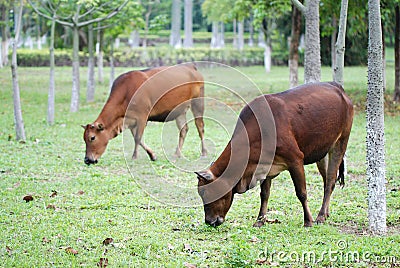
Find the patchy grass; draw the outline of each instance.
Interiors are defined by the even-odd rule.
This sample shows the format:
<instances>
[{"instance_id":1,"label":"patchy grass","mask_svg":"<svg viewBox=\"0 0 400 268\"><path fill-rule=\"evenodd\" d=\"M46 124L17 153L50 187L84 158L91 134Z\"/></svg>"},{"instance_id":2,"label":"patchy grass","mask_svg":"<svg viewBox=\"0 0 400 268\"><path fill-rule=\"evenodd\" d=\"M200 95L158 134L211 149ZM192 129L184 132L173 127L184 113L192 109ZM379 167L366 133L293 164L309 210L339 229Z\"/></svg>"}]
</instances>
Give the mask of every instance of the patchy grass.
<instances>
[{"instance_id":1,"label":"patchy grass","mask_svg":"<svg viewBox=\"0 0 400 268\"><path fill-rule=\"evenodd\" d=\"M358 107L348 148L348 174L345 188L335 190L331 204L331 216L325 224L307 228L302 227L303 216L301 206L295 195L289 174L284 172L274 180L269 206L269 217L276 222L258 229L251 227L259 210L259 191L258 187L242 195L237 195L225 223L217 228L207 227L203 222L204 215L201 206L188 207L167 205L147 195L146 188L139 184L141 175L156 173L171 176L179 174L178 179L194 186L197 182L191 172L177 170L176 162L168 160L170 152L163 153L159 138L161 134L168 134L167 147L173 149L177 141L177 135L172 133L174 126L164 129L162 124L150 123L145 132L146 142L158 153L159 160L152 164L142 150L139 159L133 163L127 158L130 169L126 165L122 135L113 140L98 165L89 167L83 164L84 146L80 124L91 122L96 118L107 97L108 81L96 88L96 102L88 104L84 102L86 69L82 69L81 108L78 113L69 113L71 81L69 68L57 68L56 123L52 126L47 126L46 117L48 68L19 68L19 75L23 113L27 137L26 143L15 143L10 69L0 69L1 94L0 119L0 252L2 267L93 267L100 264L100 258L107 258L109 267L182 267L192 264L198 267L245 267L259 264L289 266L341 266L345 267L388 266L400 262L399 236L400 216L400 163L398 150L400 143L398 128L400 121L395 104L390 104L386 118L387 207L389 234L383 238L368 234L367 206L367 185L365 173L365 120L364 107L367 74L365 67L346 68L345 89ZM211 101L206 113L214 118L222 113L225 129L210 119L206 119L206 135L212 148L210 157L216 157L226 144L237 113L243 105L238 98L210 85L205 94L234 108L229 118L224 118L225 110ZM263 92L278 92L287 88L287 68L279 67L266 75L261 67L238 68L256 83ZM205 71L206 80L221 79L221 83L230 83L241 96L249 100L260 93L244 79L230 76L222 71ZM314 164L306 167L310 207L315 218L322 201L322 182ZM190 123L190 130L184 148L184 155L191 161L198 158L199 151L198 140L194 125ZM394 78L389 71L387 75L387 94L390 99ZM323 68L323 80L330 80L330 68ZM31 195L34 201L26 202L22 198ZM109 245L105 238L112 238L113 242ZM127 70L117 69L118 73Z\"/></svg>"}]
</instances>

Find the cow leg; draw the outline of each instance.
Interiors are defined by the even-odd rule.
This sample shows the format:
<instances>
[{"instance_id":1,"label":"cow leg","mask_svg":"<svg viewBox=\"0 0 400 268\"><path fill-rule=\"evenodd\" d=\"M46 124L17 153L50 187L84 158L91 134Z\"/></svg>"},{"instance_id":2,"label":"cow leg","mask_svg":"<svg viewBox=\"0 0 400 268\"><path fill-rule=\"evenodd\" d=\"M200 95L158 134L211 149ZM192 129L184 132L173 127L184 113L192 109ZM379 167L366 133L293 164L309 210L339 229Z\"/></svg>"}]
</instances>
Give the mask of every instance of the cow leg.
<instances>
[{"instance_id":1,"label":"cow leg","mask_svg":"<svg viewBox=\"0 0 400 268\"><path fill-rule=\"evenodd\" d=\"M302 204L304 216L304 227L311 227L313 222L312 216L310 210L308 206L307 195L304 168L302 161L298 163L297 163L293 166L289 168L289 170L292 180L294 184L296 195Z\"/></svg>"},{"instance_id":2,"label":"cow leg","mask_svg":"<svg viewBox=\"0 0 400 268\"><path fill-rule=\"evenodd\" d=\"M131 132L134 138L135 142L134 153L133 151L132 159L137 159L138 151L138 146L140 145L146 152L151 160L154 161L156 160L156 156L154 152L142 141L142 137L144 130L145 124L142 124L138 123L136 127L132 128L131 127Z\"/></svg>"},{"instance_id":3,"label":"cow leg","mask_svg":"<svg viewBox=\"0 0 400 268\"><path fill-rule=\"evenodd\" d=\"M329 157L326 178L326 182L324 186L324 193L323 202L319 213L316 220L318 224L324 223L326 219L329 215L329 208L330 198L335 186L338 170L345 153L348 137L347 138L343 138L337 142L337 143L329 153Z\"/></svg>"},{"instance_id":4,"label":"cow leg","mask_svg":"<svg viewBox=\"0 0 400 268\"><path fill-rule=\"evenodd\" d=\"M205 146L204 137L204 123L203 119L204 109L204 100L201 96L201 98L197 98L192 100L191 105L191 109L195 119L195 123L201 142L201 149L202 151L201 156L203 156L203 157L207 155L207 150Z\"/></svg>"},{"instance_id":5,"label":"cow leg","mask_svg":"<svg viewBox=\"0 0 400 268\"><path fill-rule=\"evenodd\" d=\"M177 148L175 154L178 158L181 157L181 152L184 142L186 135L188 131L188 127L186 117L186 113L183 113L176 118L176 123L179 130L179 139Z\"/></svg>"},{"instance_id":6,"label":"cow leg","mask_svg":"<svg viewBox=\"0 0 400 268\"><path fill-rule=\"evenodd\" d=\"M266 219L267 207L270 194L270 189L271 185L272 177L268 177L261 183L260 188L261 188L260 195L261 203L260 210L258 215L257 220L253 225L253 227L260 227L264 225L266 221Z\"/></svg>"},{"instance_id":7,"label":"cow leg","mask_svg":"<svg viewBox=\"0 0 400 268\"><path fill-rule=\"evenodd\" d=\"M324 191L325 193L327 186L327 170L329 162L329 152L326 156L319 161L318 160L317 165L319 172L321 175L323 179L323 183ZM329 210L327 215L328 217L329 215Z\"/></svg>"}]
</instances>

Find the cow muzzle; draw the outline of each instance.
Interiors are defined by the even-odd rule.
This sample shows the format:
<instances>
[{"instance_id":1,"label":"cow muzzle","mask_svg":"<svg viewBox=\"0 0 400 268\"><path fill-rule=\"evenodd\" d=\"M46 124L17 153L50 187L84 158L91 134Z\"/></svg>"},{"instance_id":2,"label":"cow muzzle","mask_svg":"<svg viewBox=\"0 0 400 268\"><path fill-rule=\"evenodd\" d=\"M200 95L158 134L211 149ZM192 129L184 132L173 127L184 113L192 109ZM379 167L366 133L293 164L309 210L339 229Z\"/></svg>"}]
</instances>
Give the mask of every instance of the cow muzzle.
<instances>
[{"instance_id":1,"label":"cow muzzle","mask_svg":"<svg viewBox=\"0 0 400 268\"><path fill-rule=\"evenodd\" d=\"M208 219L206 218L205 220L206 224L207 224L213 227L216 227L220 225L224 222L224 218L220 216L217 217L213 219Z\"/></svg>"},{"instance_id":2,"label":"cow muzzle","mask_svg":"<svg viewBox=\"0 0 400 268\"><path fill-rule=\"evenodd\" d=\"M87 158L89 157L85 157L84 159L84 163L88 165L94 164L98 163L98 160Z\"/></svg>"}]
</instances>

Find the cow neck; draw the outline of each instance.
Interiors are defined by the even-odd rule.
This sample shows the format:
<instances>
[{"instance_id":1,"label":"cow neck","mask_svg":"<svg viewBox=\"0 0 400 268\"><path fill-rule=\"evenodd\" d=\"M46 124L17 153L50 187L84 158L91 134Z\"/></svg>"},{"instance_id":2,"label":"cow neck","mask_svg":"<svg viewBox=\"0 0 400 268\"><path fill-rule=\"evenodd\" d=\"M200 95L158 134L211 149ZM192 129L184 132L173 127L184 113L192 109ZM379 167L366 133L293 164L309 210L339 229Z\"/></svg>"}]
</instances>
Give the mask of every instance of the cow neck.
<instances>
[{"instance_id":1,"label":"cow neck","mask_svg":"<svg viewBox=\"0 0 400 268\"><path fill-rule=\"evenodd\" d=\"M96 121L97 123L101 123L103 124L105 129L109 132L110 139L114 138L123 131L123 127L125 112L126 108L124 109L125 106L123 102L118 102L110 100L108 100L101 113Z\"/></svg>"},{"instance_id":2,"label":"cow neck","mask_svg":"<svg viewBox=\"0 0 400 268\"><path fill-rule=\"evenodd\" d=\"M231 154L231 143L230 141L224 150L218 158L212 165L210 168L210 170L215 177L220 177L228 166Z\"/></svg>"}]
</instances>

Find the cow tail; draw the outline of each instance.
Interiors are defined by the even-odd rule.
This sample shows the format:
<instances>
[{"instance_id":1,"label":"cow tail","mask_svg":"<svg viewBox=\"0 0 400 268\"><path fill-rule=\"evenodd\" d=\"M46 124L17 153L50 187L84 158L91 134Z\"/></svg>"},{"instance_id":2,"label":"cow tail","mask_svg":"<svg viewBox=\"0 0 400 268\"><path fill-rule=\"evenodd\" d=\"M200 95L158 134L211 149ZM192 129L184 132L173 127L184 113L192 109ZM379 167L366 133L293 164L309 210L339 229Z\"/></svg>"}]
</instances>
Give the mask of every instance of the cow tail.
<instances>
[{"instance_id":1,"label":"cow tail","mask_svg":"<svg viewBox=\"0 0 400 268\"><path fill-rule=\"evenodd\" d=\"M343 158L339 167L338 175L337 180L338 181L339 181L340 186L342 189L345 185L345 159Z\"/></svg>"}]
</instances>

